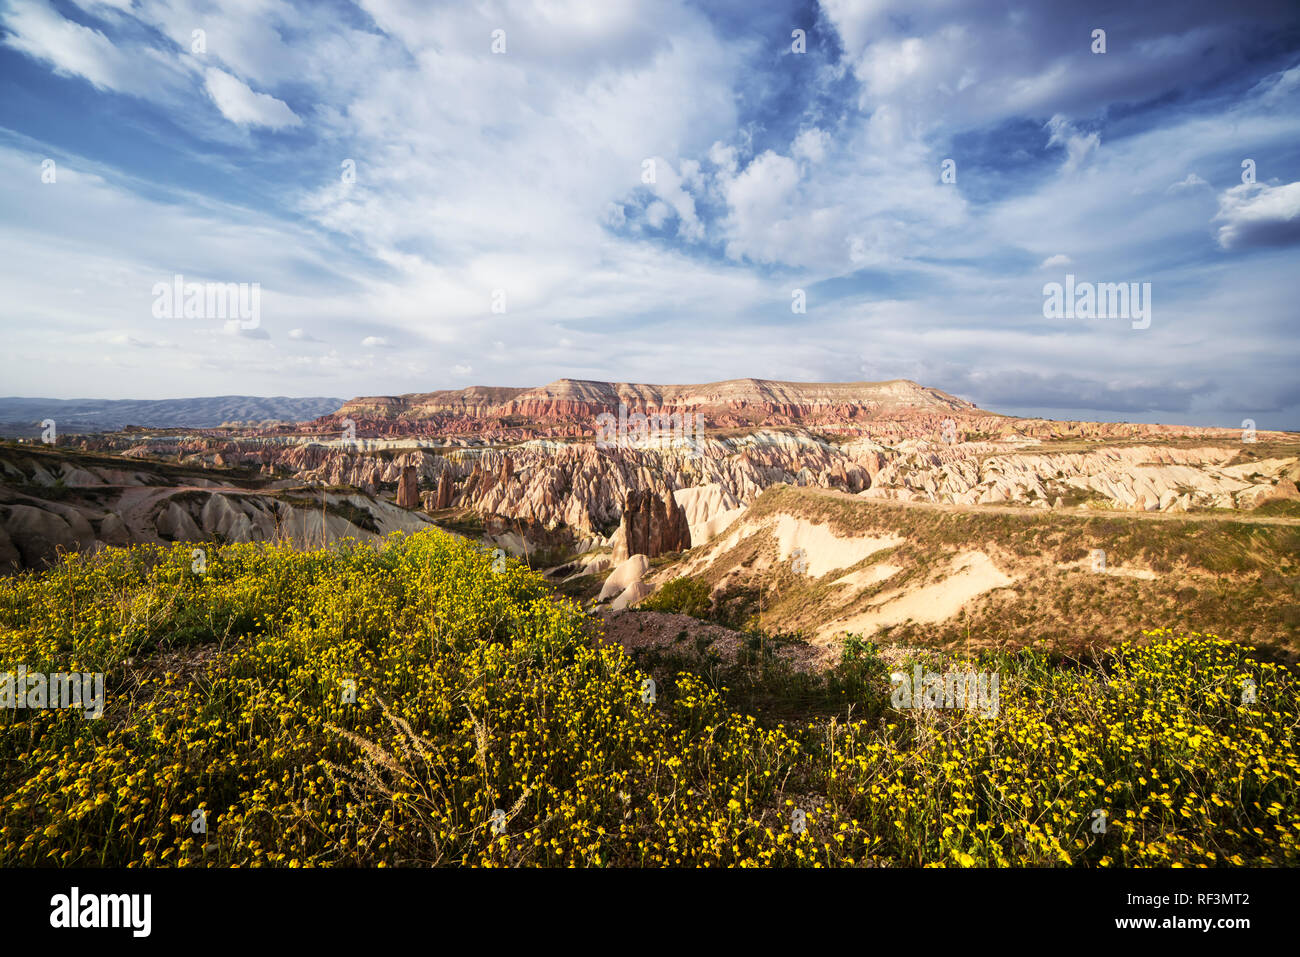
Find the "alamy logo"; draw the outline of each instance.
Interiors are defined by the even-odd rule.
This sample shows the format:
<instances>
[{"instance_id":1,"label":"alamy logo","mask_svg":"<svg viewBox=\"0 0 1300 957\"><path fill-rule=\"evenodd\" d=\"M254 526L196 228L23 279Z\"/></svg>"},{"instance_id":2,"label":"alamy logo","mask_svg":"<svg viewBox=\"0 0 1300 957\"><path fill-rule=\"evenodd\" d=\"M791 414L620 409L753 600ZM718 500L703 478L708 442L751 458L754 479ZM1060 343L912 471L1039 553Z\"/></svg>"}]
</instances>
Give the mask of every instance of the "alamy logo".
<instances>
[{"instance_id":1,"label":"alamy logo","mask_svg":"<svg viewBox=\"0 0 1300 957\"><path fill-rule=\"evenodd\" d=\"M1131 319L1132 329L1145 329L1150 326L1152 304L1151 283L1106 283L1076 282L1074 274L1067 274L1065 284L1051 282L1044 285L1043 317L1050 319Z\"/></svg>"},{"instance_id":2,"label":"alamy logo","mask_svg":"<svg viewBox=\"0 0 1300 957\"><path fill-rule=\"evenodd\" d=\"M926 671L916 664L911 675L901 671L891 674L892 691L890 703L896 708L981 710L986 717L996 717L1000 708L998 673L953 672L943 673Z\"/></svg>"},{"instance_id":3,"label":"alamy logo","mask_svg":"<svg viewBox=\"0 0 1300 957\"><path fill-rule=\"evenodd\" d=\"M241 329L256 329L260 324L260 283L213 283L186 282L182 274L176 274L171 283L159 282L152 287L153 302L152 313L155 318L216 319L227 320L227 326L236 325Z\"/></svg>"},{"instance_id":4,"label":"alamy logo","mask_svg":"<svg viewBox=\"0 0 1300 957\"><path fill-rule=\"evenodd\" d=\"M1255 705L1257 702L1257 689L1256 684L1252 678L1245 678L1240 682L1241 694L1241 705Z\"/></svg>"},{"instance_id":5,"label":"alamy logo","mask_svg":"<svg viewBox=\"0 0 1300 957\"><path fill-rule=\"evenodd\" d=\"M151 930L151 894L81 894L78 887L73 886L69 894L56 894L51 899L50 927L57 928L130 928L136 938L149 937Z\"/></svg>"},{"instance_id":6,"label":"alamy logo","mask_svg":"<svg viewBox=\"0 0 1300 957\"><path fill-rule=\"evenodd\" d=\"M681 449L697 452L704 420L699 414L685 413L629 413L626 404L620 402L617 418L613 413L605 412L596 416L597 431L596 448Z\"/></svg>"},{"instance_id":7,"label":"alamy logo","mask_svg":"<svg viewBox=\"0 0 1300 957\"><path fill-rule=\"evenodd\" d=\"M48 675L38 672L29 672L26 665L18 665L16 672L0 674L0 708L37 710L44 709L81 708L87 718L101 718L104 708L104 673L56 673Z\"/></svg>"}]
</instances>

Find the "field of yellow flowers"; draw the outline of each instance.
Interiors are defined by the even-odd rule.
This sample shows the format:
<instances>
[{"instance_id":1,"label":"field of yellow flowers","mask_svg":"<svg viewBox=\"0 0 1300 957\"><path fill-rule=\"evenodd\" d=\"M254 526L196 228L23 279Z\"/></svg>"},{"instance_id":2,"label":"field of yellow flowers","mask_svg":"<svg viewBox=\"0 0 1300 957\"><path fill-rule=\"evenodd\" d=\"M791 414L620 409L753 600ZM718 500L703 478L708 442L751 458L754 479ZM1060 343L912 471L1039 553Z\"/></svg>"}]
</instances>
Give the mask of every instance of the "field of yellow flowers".
<instances>
[{"instance_id":1,"label":"field of yellow flowers","mask_svg":"<svg viewBox=\"0 0 1300 957\"><path fill-rule=\"evenodd\" d=\"M1030 651L981 660L1001 677L1000 712L890 709L888 675L879 674L853 720L767 721L738 711L699 674L646 675L621 649L593 640L594 621L516 563L494 572L492 556L466 540L433 530L371 546L351 543L315 552L268 545L212 546L197 573L188 546L111 549L0 582L0 670L104 672L108 706L97 720L72 710L0 710L0 865L259 866L533 865L736 866L1294 865L1300 862L1296 675L1220 638L1152 632L1093 669L1062 667Z\"/></svg>"}]
</instances>

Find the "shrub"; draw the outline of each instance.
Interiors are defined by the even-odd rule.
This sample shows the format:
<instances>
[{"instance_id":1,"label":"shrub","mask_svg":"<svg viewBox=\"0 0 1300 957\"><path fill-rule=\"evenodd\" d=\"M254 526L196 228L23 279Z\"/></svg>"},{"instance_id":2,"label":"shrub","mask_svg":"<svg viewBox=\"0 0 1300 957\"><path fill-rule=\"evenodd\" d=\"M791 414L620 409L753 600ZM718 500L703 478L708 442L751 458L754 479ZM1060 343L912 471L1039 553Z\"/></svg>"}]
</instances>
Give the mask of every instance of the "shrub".
<instances>
[{"instance_id":1,"label":"shrub","mask_svg":"<svg viewBox=\"0 0 1300 957\"><path fill-rule=\"evenodd\" d=\"M673 579L666 584L655 594L640 603L639 608L646 610L686 614L699 618L707 618L711 605L710 587L704 580L687 576Z\"/></svg>"}]
</instances>

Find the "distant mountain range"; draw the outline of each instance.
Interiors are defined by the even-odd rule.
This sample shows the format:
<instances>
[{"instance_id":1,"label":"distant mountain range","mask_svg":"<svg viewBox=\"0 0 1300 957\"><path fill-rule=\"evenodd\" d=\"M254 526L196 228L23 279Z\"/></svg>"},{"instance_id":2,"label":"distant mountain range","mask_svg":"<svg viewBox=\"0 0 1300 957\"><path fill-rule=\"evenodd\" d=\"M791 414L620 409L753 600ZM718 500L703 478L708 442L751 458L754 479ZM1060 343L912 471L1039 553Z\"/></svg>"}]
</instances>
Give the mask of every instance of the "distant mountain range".
<instances>
[{"instance_id":1,"label":"distant mountain range","mask_svg":"<svg viewBox=\"0 0 1300 957\"><path fill-rule=\"evenodd\" d=\"M664 385L607 382L564 378L542 387L524 388L480 387L393 396L358 397L347 401L337 415L380 420L420 420L443 416L494 417L521 417L532 420L580 420L602 412L616 413L621 403L631 411L712 412L711 421L745 416L766 421L830 420L902 411L977 414L981 411L969 402L908 380L837 383L794 382L744 378L702 384Z\"/></svg>"},{"instance_id":2,"label":"distant mountain range","mask_svg":"<svg viewBox=\"0 0 1300 957\"><path fill-rule=\"evenodd\" d=\"M155 428L211 428L223 423L274 420L297 422L311 420L339 409L344 400L331 397L262 397L229 395L223 396L153 400L51 399L0 396L0 435L27 436L39 434L43 419L54 419L58 432L66 434L115 430L131 425Z\"/></svg>"},{"instance_id":3,"label":"distant mountain range","mask_svg":"<svg viewBox=\"0 0 1300 957\"><path fill-rule=\"evenodd\" d=\"M586 422L601 412L617 413L621 404L631 411L703 412L712 425L825 423L886 414L981 413L973 404L911 381L832 383L792 382L747 378L692 385L662 385L607 382L564 378L538 388L472 386L465 389L354 398L225 396L155 400L44 399L17 397L0 397L0 435L33 436L39 434L41 420L53 418L60 433L69 434L118 430L130 425L152 428L212 428L225 423L265 421L305 422L328 416L355 419L358 424L430 424L452 420L559 422Z\"/></svg>"}]
</instances>

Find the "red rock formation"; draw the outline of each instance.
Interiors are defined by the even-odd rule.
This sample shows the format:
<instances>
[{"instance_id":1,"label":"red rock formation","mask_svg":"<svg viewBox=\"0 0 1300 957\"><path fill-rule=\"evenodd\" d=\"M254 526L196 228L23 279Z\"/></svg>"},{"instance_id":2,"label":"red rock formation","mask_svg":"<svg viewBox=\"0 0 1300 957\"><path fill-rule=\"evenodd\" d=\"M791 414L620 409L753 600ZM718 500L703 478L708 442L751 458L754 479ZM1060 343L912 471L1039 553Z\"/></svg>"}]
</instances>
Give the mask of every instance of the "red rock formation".
<instances>
[{"instance_id":1,"label":"red rock formation","mask_svg":"<svg viewBox=\"0 0 1300 957\"><path fill-rule=\"evenodd\" d=\"M461 496L462 504L466 504L474 496L480 491L479 485L484 473L482 471L479 464L476 462L464 485Z\"/></svg>"},{"instance_id":2,"label":"red rock formation","mask_svg":"<svg viewBox=\"0 0 1300 957\"><path fill-rule=\"evenodd\" d=\"M397 502L398 506L404 508L417 508L420 504L418 489L417 469L410 465L403 467L398 487Z\"/></svg>"},{"instance_id":3,"label":"red rock formation","mask_svg":"<svg viewBox=\"0 0 1300 957\"><path fill-rule=\"evenodd\" d=\"M997 416L911 382L822 384L743 380L692 386L656 386L564 380L539 389L475 389L353 401L344 407L356 423L357 443L339 442L340 424L330 416L273 433L229 428L145 435L137 431L87 437L87 448L146 458L183 454L186 464L245 469L270 478L368 490L410 481L431 490L424 496L406 494L429 508L456 507L571 529L602 541L620 522L629 490L663 498L678 490L717 485L722 496L746 506L764 489L779 483L835 488L876 497L974 504L989 502L1047 503L1085 487L1129 509L1141 494L1160 507L1249 507L1273 491L1278 478L1297 479L1300 473L1270 474L1257 490L1241 490L1239 481L1207 472L1190 498L1159 474L1136 480L1134 469L1160 463L1218 470L1223 456L1164 447L1112 452L1027 456L1022 438L1093 440L1188 437L1241 443L1241 430L1118 423L1057 422ZM700 415L704 434L689 447L596 447L597 415L616 410L621 402L628 413ZM940 441L949 420L970 443L951 445ZM579 441L528 442L542 436ZM768 428L795 419L795 428ZM404 478L409 465L417 470L413 481ZM711 516L690 514L697 526Z\"/></svg>"},{"instance_id":4,"label":"red rock formation","mask_svg":"<svg viewBox=\"0 0 1300 957\"><path fill-rule=\"evenodd\" d=\"M453 500L453 485L450 470L444 470L439 477L434 505L434 509L443 509L450 508Z\"/></svg>"},{"instance_id":5,"label":"red rock formation","mask_svg":"<svg viewBox=\"0 0 1300 957\"><path fill-rule=\"evenodd\" d=\"M663 554L691 548L691 537L686 513L670 494L664 498L650 491L630 490L625 495L620 534L627 555L643 554L650 558Z\"/></svg>"},{"instance_id":6,"label":"red rock formation","mask_svg":"<svg viewBox=\"0 0 1300 957\"><path fill-rule=\"evenodd\" d=\"M449 434L490 430L510 430L506 423L529 419L529 429L537 433L573 435L594 427L594 417L605 412L616 413L621 403L632 413L677 414L702 414L707 424L714 427L740 427L750 425L855 423L896 413L980 414L976 406L943 392L908 381L837 383L804 383L754 379L740 379L694 385L658 385L563 379L542 387L528 389L484 388L351 399L333 415L317 420L322 423L344 417L353 419L360 434ZM556 432L555 425L570 426Z\"/></svg>"}]
</instances>

